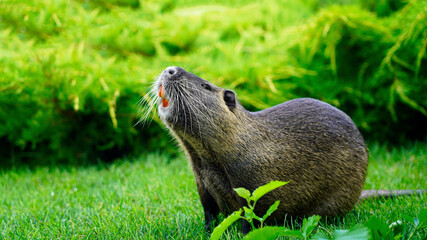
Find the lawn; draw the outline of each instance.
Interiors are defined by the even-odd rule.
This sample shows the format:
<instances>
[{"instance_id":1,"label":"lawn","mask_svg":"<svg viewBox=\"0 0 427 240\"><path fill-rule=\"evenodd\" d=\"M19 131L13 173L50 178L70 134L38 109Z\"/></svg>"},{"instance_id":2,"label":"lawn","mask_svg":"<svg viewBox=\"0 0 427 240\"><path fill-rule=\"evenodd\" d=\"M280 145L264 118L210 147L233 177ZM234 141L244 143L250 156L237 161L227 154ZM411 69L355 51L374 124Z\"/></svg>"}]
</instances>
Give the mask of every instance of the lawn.
<instances>
[{"instance_id":1,"label":"lawn","mask_svg":"<svg viewBox=\"0 0 427 240\"><path fill-rule=\"evenodd\" d=\"M65 167L47 168L3 170L0 174L0 238L11 239L144 239L206 239L210 236L204 232L202 207L199 201L191 169L183 155L173 158L160 154L151 154L140 158L123 160L109 165L100 165L89 167ZM426 189L427 144L421 143L404 148L390 149L377 144L370 144L370 161L365 189ZM401 197L387 200L381 199L365 201L359 204L345 217L320 221L322 227L315 231L330 231L336 229L347 229L358 223L365 223L371 216L375 215L389 224L398 220L403 220L405 214L415 218L419 212L427 207L425 199L426 195ZM224 237L234 239L241 237L237 225ZM422 230L413 239L425 239L426 231Z\"/></svg>"}]
</instances>

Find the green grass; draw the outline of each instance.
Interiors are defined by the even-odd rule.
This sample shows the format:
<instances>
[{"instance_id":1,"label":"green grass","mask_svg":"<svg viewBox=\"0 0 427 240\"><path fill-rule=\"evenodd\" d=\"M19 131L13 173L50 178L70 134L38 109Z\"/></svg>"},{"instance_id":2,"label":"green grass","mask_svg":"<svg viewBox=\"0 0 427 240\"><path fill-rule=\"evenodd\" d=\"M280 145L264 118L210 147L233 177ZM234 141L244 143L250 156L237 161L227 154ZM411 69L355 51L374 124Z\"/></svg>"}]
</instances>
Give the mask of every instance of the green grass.
<instances>
[{"instance_id":1,"label":"green grass","mask_svg":"<svg viewBox=\"0 0 427 240\"><path fill-rule=\"evenodd\" d=\"M61 169L51 169L41 168L33 171L21 170L5 172L1 176L0 216L1 236L8 238L19 237L17 238L45 237L50 239L60 237L91 238L112 238L121 237L128 238L156 236L156 238L165 238L181 236L195 236L202 235L203 226L202 219L202 211L195 188L195 183L184 159L180 158L167 163L166 156L150 155L142 161L128 162L120 162L107 167L100 167Z\"/></svg>"},{"instance_id":2,"label":"green grass","mask_svg":"<svg viewBox=\"0 0 427 240\"><path fill-rule=\"evenodd\" d=\"M120 161L111 165L82 168L67 167L63 168L48 168L4 170L0 174L0 238L11 239L87 239L205 239L209 237L204 231L202 206L199 201L192 172L184 157L170 158L161 154L152 154L133 161ZM365 189L427 189L425 178L427 162L427 144L419 144L406 148L389 150L373 143L370 150L371 156ZM328 230L349 228L357 223L365 223L371 216L375 215L389 223L402 219L405 214L414 217L423 209L427 207L425 195L383 200L371 200L360 203L345 217L321 221L322 227ZM235 239L241 237L237 225L224 238ZM419 234L426 234L425 230Z\"/></svg>"}]
</instances>

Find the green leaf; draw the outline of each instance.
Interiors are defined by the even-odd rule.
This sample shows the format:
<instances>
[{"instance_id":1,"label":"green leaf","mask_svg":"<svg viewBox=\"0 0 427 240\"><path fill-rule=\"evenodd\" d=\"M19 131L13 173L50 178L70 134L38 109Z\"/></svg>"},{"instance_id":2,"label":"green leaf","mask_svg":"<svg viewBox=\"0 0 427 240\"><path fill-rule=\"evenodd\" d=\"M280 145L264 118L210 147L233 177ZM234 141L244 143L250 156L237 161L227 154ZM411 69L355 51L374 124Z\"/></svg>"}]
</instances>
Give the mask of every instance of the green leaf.
<instances>
[{"instance_id":1,"label":"green leaf","mask_svg":"<svg viewBox=\"0 0 427 240\"><path fill-rule=\"evenodd\" d=\"M286 229L282 235L283 236L298 238L303 239L303 236L301 231L299 230L292 230Z\"/></svg>"},{"instance_id":2,"label":"green leaf","mask_svg":"<svg viewBox=\"0 0 427 240\"><path fill-rule=\"evenodd\" d=\"M241 197L247 200L251 199L250 198L250 191L244 188L235 188L234 191Z\"/></svg>"},{"instance_id":3,"label":"green leaf","mask_svg":"<svg viewBox=\"0 0 427 240\"><path fill-rule=\"evenodd\" d=\"M250 232L244 239L245 240L269 240L274 239L280 236L283 236L284 231L289 229L285 228L287 227L268 226L267 227L256 229Z\"/></svg>"},{"instance_id":4,"label":"green leaf","mask_svg":"<svg viewBox=\"0 0 427 240\"><path fill-rule=\"evenodd\" d=\"M254 219L254 218L258 220L258 218L254 212L253 209L247 208L248 207L243 207L244 211L244 215L246 219L247 217L248 221L250 219Z\"/></svg>"},{"instance_id":5,"label":"green leaf","mask_svg":"<svg viewBox=\"0 0 427 240\"><path fill-rule=\"evenodd\" d=\"M280 203L280 201L278 200L272 205L271 205L265 214L262 218L262 221L266 221L264 220L269 217L274 211L276 211Z\"/></svg>"},{"instance_id":6,"label":"green leaf","mask_svg":"<svg viewBox=\"0 0 427 240\"><path fill-rule=\"evenodd\" d=\"M371 233L371 236L373 240L392 239L390 235L390 230L388 225L377 217L376 216L372 216L366 223L365 226L369 228Z\"/></svg>"},{"instance_id":7,"label":"green leaf","mask_svg":"<svg viewBox=\"0 0 427 240\"><path fill-rule=\"evenodd\" d=\"M243 210L241 209L238 211L236 211L234 212L221 222L214 230L211 236L211 240L218 240L227 228L236 221L242 217L240 216Z\"/></svg>"},{"instance_id":8,"label":"green leaf","mask_svg":"<svg viewBox=\"0 0 427 240\"><path fill-rule=\"evenodd\" d=\"M321 232L319 232L314 235L313 236L311 239L312 240L330 240L330 238L325 234Z\"/></svg>"},{"instance_id":9,"label":"green leaf","mask_svg":"<svg viewBox=\"0 0 427 240\"><path fill-rule=\"evenodd\" d=\"M303 221L303 225L301 229L302 230L302 234L304 239L307 239L311 233L317 226L319 221L320 221L321 217L317 215L314 215L307 219L304 219Z\"/></svg>"},{"instance_id":10,"label":"green leaf","mask_svg":"<svg viewBox=\"0 0 427 240\"><path fill-rule=\"evenodd\" d=\"M418 226L417 224L417 229L419 229L426 228L427 226L427 209L423 209L419 214L418 216L419 222Z\"/></svg>"},{"instance_id":11,"label":"green leaf","mask_svg":"<svg viewBox=\"0 0 427 240\"><path fill-rule=\"evenodd\" d=\"M360 224L357 224L350 229L348 230L336 230L332 239L335 240L367 240L370 238L369 233L369 229L364 226Z\"/></svg>"},{"instance_id":12,"label":"green leaf","mask_svg":"<svg viewBox=\"0 0 427 240\"><path fill-rule=\"evenodd\" d=\"M267 193L275 189L288 183L290 182L276 181L271 181L271 182L265 185L261 186L254 190L253 194L252 192L252 197L250 197L250 199L256 202L256 201Z\"/></svg>"}]
</instances>

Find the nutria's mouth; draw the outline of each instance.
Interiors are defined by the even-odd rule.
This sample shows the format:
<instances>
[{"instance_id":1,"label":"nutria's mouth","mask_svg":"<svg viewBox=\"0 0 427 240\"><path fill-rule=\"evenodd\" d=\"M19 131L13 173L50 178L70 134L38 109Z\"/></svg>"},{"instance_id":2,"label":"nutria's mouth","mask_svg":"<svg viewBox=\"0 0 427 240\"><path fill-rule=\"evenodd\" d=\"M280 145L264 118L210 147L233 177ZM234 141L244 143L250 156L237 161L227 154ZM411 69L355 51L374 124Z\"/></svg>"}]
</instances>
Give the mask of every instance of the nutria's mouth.
<instances>
[{"instance_id":1,"label":"nutria's mouth","mask_svg":"<svg viewBox=\"0 0 427 240\"><path fill-rule=\"evenodd\" d=\"M163 84L160 84L159 89L159 96L161 99L162 103L162 107L164 108L168 107L169 103L169 102L165 97L165 91L162 85Z\"/></svg>"}]
</instances>

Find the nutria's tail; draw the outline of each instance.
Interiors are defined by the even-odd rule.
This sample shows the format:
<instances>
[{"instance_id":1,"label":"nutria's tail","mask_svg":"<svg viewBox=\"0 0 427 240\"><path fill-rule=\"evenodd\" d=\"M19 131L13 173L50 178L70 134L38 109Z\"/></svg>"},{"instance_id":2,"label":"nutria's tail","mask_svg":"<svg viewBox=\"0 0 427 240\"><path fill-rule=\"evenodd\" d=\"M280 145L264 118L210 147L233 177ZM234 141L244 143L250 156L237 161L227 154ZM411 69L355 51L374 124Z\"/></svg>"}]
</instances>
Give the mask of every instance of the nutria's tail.
<instances>
[{"instance_id":1,"label":"nutria's tail","mask_svg":"<svg viewBox=\"0 0 427 240\"><path fill-rule=\"evenodd\" d=\"M420 195L426 193L426 190L421 189L417 190L363 190L359 198L359 201L361 201L368 198L380 198L380 197L384 198L388 198L406 195L413 195L418 194Z\"/></svg>"}]
</instances>

